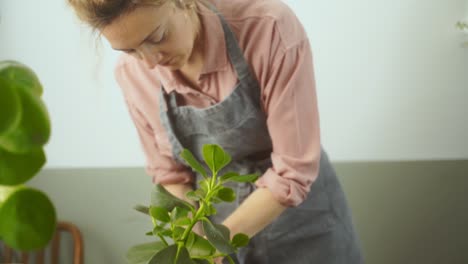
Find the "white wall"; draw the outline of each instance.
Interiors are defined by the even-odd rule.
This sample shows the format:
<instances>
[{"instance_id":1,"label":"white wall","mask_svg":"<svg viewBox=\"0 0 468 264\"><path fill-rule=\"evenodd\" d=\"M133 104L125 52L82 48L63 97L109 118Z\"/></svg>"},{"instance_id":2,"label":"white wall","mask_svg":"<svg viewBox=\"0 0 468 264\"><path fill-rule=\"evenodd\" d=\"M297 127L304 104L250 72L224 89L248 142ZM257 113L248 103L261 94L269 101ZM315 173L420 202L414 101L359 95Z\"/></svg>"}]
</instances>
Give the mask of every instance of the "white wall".
<instances>
[{"instance_id":1,"label":"white wall","mask_svg":"<svg viewBox=\"0 0 468 264\"><path fill-rule=\"evenodd\" d=\"M468 109L466 101L468 97L468 48L461 48L461 42L465 38L453 25L468 14L466 0L401 0L395 1L373 0L342 1L336 0L318 1L288 0L307 30L312 43L316 71L323 142L334 160L404 160L427 159L468 159ZM79 24L64 0L55 1L0 0L0 59L15 59L30 65L38 74L45 88L44 98L50 111L53 128L52 138L47 147L48 167L107 167L140 166L144 161L136 134L127 113L119 90L113 78L112 66L117 56L104 41L98 50L94 49L95 42L88 29Z\"/></svg>"},{"instance_id":2,"label":"white wall","mask_svg":"<svg viewBox=\"0 0 468 264\"><path fill-rule=\"evenodd\" d=\"M466 1L456 0L433 0L369 1L288 1L302 19L312 41L315 57L320 108L322 115L323 140L336 160L369 160L444 159L468 157L468 142L466 138L468 130L468 109L466 102L468 94L468 50L460 47L462 36L453 25L456 20L464 17Z\"/></svg>"},{"instance_id":3,"label":"white wall","mask_svg":"<svg viewBox=\"0 0 468 264\"><path fill-rule=\"evenodd\" d=\"M65 0L51 1L1 0L2 4L1 8L2 22L0 26L0 36L1 42L0 59L15 59L30 65L39 75L45 89L44 98L49 109L52 123L52 133L51 140L47 146L48 167L118 167L144 164L136 133L133 128L118 87L113 78L113 66L118 54L108 47L107 42L97 42L87 27L79 23L71 9L66 4Z\"/></svg>"}]
</instances>

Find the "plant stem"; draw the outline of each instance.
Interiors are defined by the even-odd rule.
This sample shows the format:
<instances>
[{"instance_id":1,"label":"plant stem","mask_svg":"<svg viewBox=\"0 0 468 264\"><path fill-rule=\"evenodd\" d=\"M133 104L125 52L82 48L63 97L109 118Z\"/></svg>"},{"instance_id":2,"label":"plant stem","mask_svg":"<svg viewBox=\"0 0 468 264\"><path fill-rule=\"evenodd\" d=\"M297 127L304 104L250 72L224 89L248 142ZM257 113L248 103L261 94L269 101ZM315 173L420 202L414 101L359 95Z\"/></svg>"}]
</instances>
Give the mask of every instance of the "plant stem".
<instances>
[{"instance_id":1,"label":"plant stem","mask_svg":"<svg viewBox=\"0 0 468 264\"><path fill-rule=\"evenodd\" d=\"M213 177L211 178L210 185L210 189L211 191L214 187L216 182L217 174L218 173L213 173Z\"/></svg>"},{"instance_id":2,"label":"plant stem","mask_svg":"<svg viewBox=\"0 0 468 264\"><path fill-rule=\"evenodd\" d=\"M204 214L206 203L209 203L212 195L213 195L214 186L216 182L216 173L214 173L209 185L209 189L205 197L205 200L200 200L200 205L189 226L184 232L179 242L178 243L178 253L180 249L180 248L185 245L186 242L190 233L194 226L198 221Z\"/></svg>"},{"instance_id":3,"label":"plant stem","mask_svg":"<svg viewBox=\"0 0 468 264\"><path fill-rule=\"evenodd\" d=\"M168 243L163 236L159 234L157 234L158 236L166 246L167 248L169 245Z\"/></svg>"},{"instance_id":4,"label":"plant stem","mask_svg":"<svg viewBox=\"0 0 468 264\"><path fill-rule=\"evenodd\" d=\"M174 260L174 263L178 263L177 262L179 255L181 249L185 243L186 242L180 241L178 242L177 243L178 247L177 248L176 256Z\"/></svg>"},{"instance_id":5,"label":"plant stem","mask_svg":"<svg viewBox=\"0 0 468 264\"><path fill-rule=\"evenodd\" d=\"M185 244L189 234L193 227L197 222L201 215L204 211L205 207L205 203L203 201L200 206L192 220L190 225L189 226L184 232L182 236L181 240L183 243L184 246Z\"/></svg>"}]
</instances>

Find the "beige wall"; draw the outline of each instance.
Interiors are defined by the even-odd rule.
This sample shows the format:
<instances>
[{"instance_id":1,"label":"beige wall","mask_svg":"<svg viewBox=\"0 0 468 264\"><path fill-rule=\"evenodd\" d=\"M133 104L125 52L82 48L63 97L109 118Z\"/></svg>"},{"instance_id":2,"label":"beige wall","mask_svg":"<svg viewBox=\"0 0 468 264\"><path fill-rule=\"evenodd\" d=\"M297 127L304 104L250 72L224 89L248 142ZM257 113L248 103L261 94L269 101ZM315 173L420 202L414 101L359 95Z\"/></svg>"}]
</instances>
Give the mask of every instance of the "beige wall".
<instances>
[{"instance_id":1,"label":"beige wall","mask_svg":"<svg viewBox=\"0 0 468 264\"><path fill-rule=\"evenodd\" d=\"M361 239L367 263L372 264L459 264L468 263L468 200L467 196L468 182L468 161L424 161L422 162L381 162L337 163L336 168L352 207L356 226ZM125 263L124 256L127 249L132 245L148 241L144 233L151 230L151 223L146 217L131 208L136 204L146 204L152 187L150 178L146 176L141 168L123 168L119 169L51 169L42 171L31 183L48 193L56 205L59 218L76 223L83 232L85 244L86 263Z\"/></svg>"}]
</instances>

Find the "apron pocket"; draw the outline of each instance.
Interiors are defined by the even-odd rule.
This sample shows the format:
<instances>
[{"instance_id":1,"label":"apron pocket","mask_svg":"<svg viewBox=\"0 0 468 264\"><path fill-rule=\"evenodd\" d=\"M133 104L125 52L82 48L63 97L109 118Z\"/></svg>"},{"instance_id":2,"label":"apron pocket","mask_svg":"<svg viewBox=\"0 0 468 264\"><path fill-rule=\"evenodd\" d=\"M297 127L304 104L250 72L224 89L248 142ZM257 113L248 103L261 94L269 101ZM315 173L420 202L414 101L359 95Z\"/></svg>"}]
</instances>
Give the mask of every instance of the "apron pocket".
<instances>
[{"instance_id":1,"label":"apron pocket","mask_svg":"<svg viewBox=\"0 0 468 264\"><path fill-rule=\"evenodd\" d=\"M284 242L288 243L294 241L308 238L329 232L333 227L336 221L332 214L329 210L307 210L295 208L288 208L275 220L265 229L266 235L269 240L274 240L279 243Z\"/></svg>"},{"instance_id":2,"label":"apron pocket","mask_svg":"<svg viewBox=\"0 0 468 264\"><path fill-rule=\"evenodd\" d=\"M287 208L279 217L270 224L267 236L271 239L288 239L282 237L288 237L292 236L297 239L321 234L330 231L336 221L333 213L331 209L331 205L325 182L327 175L321 174L313 185L306 199L296 207Z\"/></svg>"}]
</instances>

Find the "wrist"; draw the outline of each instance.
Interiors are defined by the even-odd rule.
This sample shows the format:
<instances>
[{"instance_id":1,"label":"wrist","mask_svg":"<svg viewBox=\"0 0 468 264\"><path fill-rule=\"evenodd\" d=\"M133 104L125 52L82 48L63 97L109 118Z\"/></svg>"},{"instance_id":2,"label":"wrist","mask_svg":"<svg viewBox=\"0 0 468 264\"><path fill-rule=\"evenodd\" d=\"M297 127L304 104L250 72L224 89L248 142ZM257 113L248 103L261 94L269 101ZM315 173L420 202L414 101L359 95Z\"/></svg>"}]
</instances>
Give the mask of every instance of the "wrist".
<instances>
[{"instance_id":1,"label":"wrist","mask_svg":"<svg viewBox=\"0 0 468 264\"><path fill-rule=\"evenodd\" d=\"M185 194L188 192L193 190L192 184L191 183L187 183L185 184L181 183L179 184L163 184L163 187L170 193L178 198L188 202L191 204L196 206L196 204L194 201L187 198L186 198Z\"/></svg>"}]
</instances>

